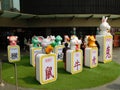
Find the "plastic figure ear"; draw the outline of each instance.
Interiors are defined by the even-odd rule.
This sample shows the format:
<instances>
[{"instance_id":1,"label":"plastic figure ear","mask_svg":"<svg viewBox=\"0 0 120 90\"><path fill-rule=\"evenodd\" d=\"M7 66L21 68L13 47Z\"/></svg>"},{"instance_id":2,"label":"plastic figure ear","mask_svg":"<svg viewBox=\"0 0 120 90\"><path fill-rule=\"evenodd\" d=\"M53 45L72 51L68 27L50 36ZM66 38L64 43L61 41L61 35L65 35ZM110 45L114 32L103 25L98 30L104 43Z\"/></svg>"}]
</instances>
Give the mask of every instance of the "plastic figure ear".
<instances>
[{"instance_id":1,"label":"plastic figure ear","mask_svg":"<svg viewBox=\"0 0 120 90\"><path fill-rule=\"evenodd\" d=\"M38 36L38 37L39 42L43 42L41 41L45 38L42 36Z\"/></svg>"},{"instance_id":2,"label":"plastic figure ear","mask_svg":"<svg viewBox=\"0 0 120 90\"><path fill-rule=\"evenodd\" d=\"M106 23L108 19L108 18L107 16L105 19Z\"/></svg>"},{"instance_id":3,"label":"plastic figure ear","mask_svg":"<svg viewBox=\"0 0 120 90\"><path fill-rule=\"evenodd\" d=\"M104 15L102 18L102 22L105 22L106 20Z\"/></svg>"},{"instance_id":4,"label":"plastic figure ear","mask_svg":"<svg viewBox=\"0 0 120 90\"><path fill-rule=\"evenodd\" d=\"M7 40L8 39L11 37L7 36Z\"/></svg>"},{"instance_id":5,"label":"plastic figure ear","mask_svg":"<svg viewBox=\"0 0 120 90\"><path fill-rule=\"evenodd\" d=\"M15 36L17 40L18 37L19 36Z\"/></svg>"}]
</instances>

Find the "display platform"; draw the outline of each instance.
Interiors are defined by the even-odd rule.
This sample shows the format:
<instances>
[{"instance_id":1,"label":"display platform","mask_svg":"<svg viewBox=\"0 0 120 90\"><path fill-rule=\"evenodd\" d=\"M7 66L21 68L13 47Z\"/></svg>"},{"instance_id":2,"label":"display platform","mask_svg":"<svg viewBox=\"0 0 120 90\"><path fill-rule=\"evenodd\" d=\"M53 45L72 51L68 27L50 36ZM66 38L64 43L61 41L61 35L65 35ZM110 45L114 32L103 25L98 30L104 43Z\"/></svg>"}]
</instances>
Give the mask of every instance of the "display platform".
<instances>
[{"instance_id":1,"label":"display platform","mask_svg":"<svg viewBox=\"0 0 120 90\"><path fill-rule=\"evenodd\" d=\"M78 51L74 50L67 50L66 57L66 71L70 72L71 74L75 74L81 72L83 68L83 54L82 50L76 50Z\"/></svg>"},{"instance_id":2,"label":"display platform","mask_svg":"<svg viewBox=\"0 0 120 90\"><path fill-rule=\"evenodd\" d=\"M98 60L100 62L107 63L112 61L112 57L113 47L113 39L112 35L104 36L106 35L96 35L96 39L98 42L100 46L100 52L99 50L100 54Z\"/></svg>"}]
</instances>

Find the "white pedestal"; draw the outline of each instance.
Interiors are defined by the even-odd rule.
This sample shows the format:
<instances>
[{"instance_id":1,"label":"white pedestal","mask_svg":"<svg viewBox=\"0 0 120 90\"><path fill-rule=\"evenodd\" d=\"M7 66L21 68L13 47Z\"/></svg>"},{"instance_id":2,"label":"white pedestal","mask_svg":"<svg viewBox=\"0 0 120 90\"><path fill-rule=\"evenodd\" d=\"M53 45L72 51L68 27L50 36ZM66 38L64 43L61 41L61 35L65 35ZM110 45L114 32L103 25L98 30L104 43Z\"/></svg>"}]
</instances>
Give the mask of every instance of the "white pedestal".
<instances>
[{"instance_id":1,"label":"white pedestal","mask_svg":"<svg viewBox=\"0 0 120 90\"><path fill-rule=\"evenodd\" d=\"M78 73L82 71L83 67L83 54L82 50L74 51L76 50L67 50L66 55L66 71L70 72L72 74Z\"/></svg>"},{"instance_id":2,"label":"white pedestal","mask_svg":"<svg viewBox=\"0 0 120 90\"><path fill-rule=\"evenodd\" d=\"M57 77L57 65L56 54L38 54L36 58L36 79L41 83L39 84L44 84L49 83L55 81L56 81Z\"/></svg>"},{"instance_id":3,"label":"white pedestal","mask_svg":"<svg viewBox=\"0 0 120 90\"><path fill-rule=\"evenodd\" d=\"M64 47L64 45L57 45L59 46L55 46L54 51L54 52L57 56L57 61L63 61L63 52L62 51Z\"/></svg>"},{"instance_id":4,"label":"white pedestal","mask_svg":"<svg viewBox=\"0 0 120 90\"><path fill-rule=\"evenodd\" d=\"M29 52L30 50L33 46L33 44L30 44L29 47Z\"/></svg>"},{"instance_id":5,"label":"white pedestal","mask_svg":"<svg viewBox=\"0 0 120 90\"><path fill-rule=\"evenodd\" d=\"M100 54L98 60L100 62L106 63L112 61L112 53L113 49L112 51L113 47L113 39L112 35L106 36L102 35L98 35L97 34L96 39L98 42L100 46Z\"/></svg>"},{"instance_id":6,"label":"white pedestal","mask_svg":"<svg viewBox=\"0 0 120 90\"><path fill-rule=\"evenodd\" d=\"M31 47L30 52L30 64L34 67L35 67L35 63L36 55L38 54L42 54L42 48L41 47L35 48L37 47Z\"/></svg>"},{"instance_id":7,"label":"white pedestal","mask_svg":"<svg viewBox=\"0 0 120 90\"><path fill-rule=\"evenodd\" d=\"M97 67L98 63L98 48L97 47L91 48L87 47L86 49L85 47L85 62L84 60L85 66L92 68Z\"/></svg>"}]
</instances>

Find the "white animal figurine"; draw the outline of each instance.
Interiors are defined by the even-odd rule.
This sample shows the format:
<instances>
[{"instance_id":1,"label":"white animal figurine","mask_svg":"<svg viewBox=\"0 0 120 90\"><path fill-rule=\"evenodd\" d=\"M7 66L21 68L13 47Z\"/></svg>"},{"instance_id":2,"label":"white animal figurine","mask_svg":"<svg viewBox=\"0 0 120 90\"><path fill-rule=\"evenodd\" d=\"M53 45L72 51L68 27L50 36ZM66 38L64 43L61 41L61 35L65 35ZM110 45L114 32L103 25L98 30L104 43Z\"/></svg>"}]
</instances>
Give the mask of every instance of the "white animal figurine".
<instances>
[{"instance_id":1,"label":"white animal figurine","mask_svg":"<svg viewBox=\"0 0 120 90\"><path fill-rule=\"evenodd\" d=\"M106 17L104 16L103 15L102 22L100 25L100 33L98 34L103 35L111 35L110 30L111 26L109 25L107 21L108 17L104 18Z\"/></svg>"},{"instance_id":2,"label":"white animal figurine","mask_svg":"<svg viewBox=\"0 0 120 90\"><path fill-rule=\"evenodd\" d=\"M70 49L75 50L79 50L80 49L80 45L82 42L83 41L79 40L77 36L73 35L72 37L71 35L70 45Z\"/></svg>"},{"instance_id":3,"label":"white animal figurine","mask_svg":"<svg viewBox=\"0 0 120 90\"><path fill-rule=\"evenodd\" d=\"M47 36L47 39L49 39L51 43L55 41L55 36L49 35L51 36Z\"/></svg>"}]
</instances>

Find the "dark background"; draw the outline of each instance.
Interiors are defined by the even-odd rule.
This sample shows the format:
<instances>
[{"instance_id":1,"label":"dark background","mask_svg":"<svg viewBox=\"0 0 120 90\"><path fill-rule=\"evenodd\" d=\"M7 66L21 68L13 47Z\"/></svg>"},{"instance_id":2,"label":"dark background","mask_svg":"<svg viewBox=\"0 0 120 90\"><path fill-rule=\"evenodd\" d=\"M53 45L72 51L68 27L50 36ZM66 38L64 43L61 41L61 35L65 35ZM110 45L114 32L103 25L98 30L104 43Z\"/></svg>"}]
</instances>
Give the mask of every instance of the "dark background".
<instances>
[{"instance_id":1,"label":"dark background","mask_svg":"<svg viewBox=\"0 0 120 90\"><path fill-rule=\"evenodd\" d=\"M21 12L25 13L38 14L90 14L88 13L97 14L120 14L120 0L20 0L20 2Z\"/></svg>"}]
</instances>

